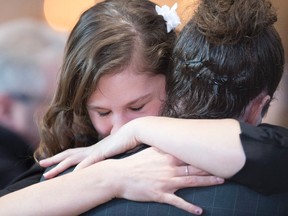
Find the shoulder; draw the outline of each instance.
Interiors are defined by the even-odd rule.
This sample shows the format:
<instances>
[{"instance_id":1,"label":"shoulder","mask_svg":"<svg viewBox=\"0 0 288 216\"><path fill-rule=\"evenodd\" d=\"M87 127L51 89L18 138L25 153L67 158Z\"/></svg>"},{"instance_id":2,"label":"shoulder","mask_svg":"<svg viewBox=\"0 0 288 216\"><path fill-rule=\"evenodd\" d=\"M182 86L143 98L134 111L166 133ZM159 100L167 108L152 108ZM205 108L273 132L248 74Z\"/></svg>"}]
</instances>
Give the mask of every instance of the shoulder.
<instances>
[{"instance_id":1,"label":"shoulder","mask_svg":"<svg viewBox=\"0 0 288 216\"><path fill-rule=\"evenodd\" d=\"M288 147L288 128L283 127L275 125L267 124L261 124L257 127L246 123L241 122L240 125L241 129L241 133L240 136L242 140L248 140L246 141L253 140L257 140L262 142L263 143L270 143L280 146L284 147Z\"/></svg>"}]
</instances>

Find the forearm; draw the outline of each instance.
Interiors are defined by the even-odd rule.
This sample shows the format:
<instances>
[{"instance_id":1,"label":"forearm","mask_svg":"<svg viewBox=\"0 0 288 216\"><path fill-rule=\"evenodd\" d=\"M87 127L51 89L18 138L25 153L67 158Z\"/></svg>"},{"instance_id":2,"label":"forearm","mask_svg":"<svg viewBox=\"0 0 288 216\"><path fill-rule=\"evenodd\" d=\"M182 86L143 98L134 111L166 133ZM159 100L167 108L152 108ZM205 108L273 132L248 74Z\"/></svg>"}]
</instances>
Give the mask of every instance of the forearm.
<instances>
[{"instance_id":1,"label":"forearm","mask_svg":"<svg viewBox=\"0 0 288 216\"><path fill-rule=\"evenodd\" d=\"M0 215L16 215L20 213L24 215L78 215L92 208L110 200L111 199L116 196L117 187L111 173L116 172L113 168L113 166L110 159L93 165L85 169L74 172L46 181L39 183L18 191L9 194L0 198ZM15 206L16 203L17 209Z\"/></svg>"},{"instance_id":2,"label":"forearm","mask_svg":"<svg viewBox=\"0 0 288 216\"><path fill-rule=\"evenodd\" d=\"M132 133L137 141L156 147L168 153L173 155L187 163L209 172L214 175L226 178L231 177L241 169L245 163L245 156L239 136L240 132L240 127L238 122L230 119L224 120L188 120L159 117L145 117L131 121L131 127Z\"/></svg>"},{"instance_id":3,"label":"forearm","mask_svg":"<svg viewBox=\"0 0 288 216\"><path fill-rule=\"evenodd\" d=\"M228 178L234 176L231 180L250 187L262 193L275 193L287 191L288 172L286 167L288 163L288 131L286 128L265 124L258 127L243 123L241 123L241 129L239 122L230 119L222 120L189 120L153 117L147 117L135 121L131 131L138 143L142 142L158 148L186 162L217 176Z\"/></svg>"}]
</instances>

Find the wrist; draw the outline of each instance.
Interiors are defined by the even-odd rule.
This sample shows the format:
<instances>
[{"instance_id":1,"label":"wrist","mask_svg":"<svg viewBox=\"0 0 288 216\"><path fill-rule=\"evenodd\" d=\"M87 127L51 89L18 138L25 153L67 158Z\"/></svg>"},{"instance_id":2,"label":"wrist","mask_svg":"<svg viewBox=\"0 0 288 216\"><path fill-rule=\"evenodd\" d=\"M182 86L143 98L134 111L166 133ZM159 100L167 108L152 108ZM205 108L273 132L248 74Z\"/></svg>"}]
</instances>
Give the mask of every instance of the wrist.
<instances>
[{"instance_id":1,"label":"wrist","mask_svg":"<svg viewBox=\"0 0 288 216\"><path fill-rule=\"evenodd\" d=\"M102 162L104 162L107 164L105 169L107 174L106 179L107 179L106 184L108 189L109 187L108 194L110 199L117 198L122 198L126 186L125 176L125 170L122 170L123 166L119 163L121 159L117 160L113 159L108 159Z\"/></svg>"},{"instance_id":2,"label":"wrist","mask_svg":"<svg viewBox=\"0 0 288 216\"><path fill-rule=\"evenodd\" d=\"M103 193L98 193L106 200L105 202L119 196L123 187L122 182L120 179L118 182L119 175L119 171L117 163L118 160L112 159L107 159L105 160L97 163L91 166L95 166L93 169L96 177L94 178L98 180L95 182L94 180L94 186L96 187L95 192L103 191Z\"/></svg>"},{"instance_id":3,"label":"wrist","mask_svg":"<svg viewBox=\"0 0 288 216\"><path fill-rule=\"evenodd\" d=\"M141 124L139 121L142 118L136 118L138 119L131 120L131 121L127 123L119 129L119 134L121 134L122 141L120 142L124 144L125 144L126 148L125 147L126 151L132 149L136 147L143 142L139 139L139 133L140 129L139 128Z\"/></svg>"}]
</instances>

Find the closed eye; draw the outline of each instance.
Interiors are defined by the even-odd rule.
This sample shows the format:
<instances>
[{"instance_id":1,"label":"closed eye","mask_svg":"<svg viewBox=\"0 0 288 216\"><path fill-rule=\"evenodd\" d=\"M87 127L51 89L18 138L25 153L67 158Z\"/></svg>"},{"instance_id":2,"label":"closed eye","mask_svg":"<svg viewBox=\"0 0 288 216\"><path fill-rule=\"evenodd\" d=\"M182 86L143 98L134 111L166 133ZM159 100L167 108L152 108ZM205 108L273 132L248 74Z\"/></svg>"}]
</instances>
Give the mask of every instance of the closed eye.
<instances>
[{"instance_id":1,"label":"closed eye","mask_svg":"<svg viewBox=\"0 0 288 216\"><path fill-rule=\"evenodd\" d=\"M98 115L101 117L103 117L108 115L112 112L110 111L106 111L108 112L98 112Z\"/></svg>"},{"instance_id":2,"label":"closed eye","mask_svg":"<svg viewBox=\"0 0 288 216\"><path fill-rule=\"evenodd\" d=\"M130 110L134 111L138 111L142 110L145 105L141 105L140 107L131 107Z\"/></svg>"}]
</instances>

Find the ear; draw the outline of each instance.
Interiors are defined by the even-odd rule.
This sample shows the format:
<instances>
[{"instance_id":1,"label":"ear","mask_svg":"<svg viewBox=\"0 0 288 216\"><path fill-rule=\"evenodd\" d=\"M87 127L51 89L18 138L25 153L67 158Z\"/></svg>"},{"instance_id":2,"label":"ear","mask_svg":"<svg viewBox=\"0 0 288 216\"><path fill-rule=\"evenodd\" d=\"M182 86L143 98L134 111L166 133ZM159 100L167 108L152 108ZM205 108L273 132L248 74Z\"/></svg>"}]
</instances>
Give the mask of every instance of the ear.
<instances>
[{"instance_id":1,"label":"ear","mask_svg":"<svg viewBox=\"0 0 288 216\"><path fill-rule=\"evenodd\" d=\"M270 102L271 98L270 96L262 93L259 96L252 100L250 105L248 109L246 109L245 114L246 118L245 121L250 124L255 125L257 125L261 123L263 115L263 111L267 106Z\"/></svg>"},{"instance_id":2,"label":"ear","mask_svg":"<svg viewBox=\"0 0 288 216\"><path fill-rule=\"evenodd\" d=\"M13 102L9 96L5 94L0 94L0 123L4 125L9 124L10 120L11 122L12 112Z\"/></svg>"}]
</instances>

